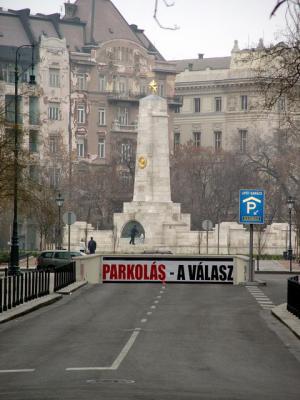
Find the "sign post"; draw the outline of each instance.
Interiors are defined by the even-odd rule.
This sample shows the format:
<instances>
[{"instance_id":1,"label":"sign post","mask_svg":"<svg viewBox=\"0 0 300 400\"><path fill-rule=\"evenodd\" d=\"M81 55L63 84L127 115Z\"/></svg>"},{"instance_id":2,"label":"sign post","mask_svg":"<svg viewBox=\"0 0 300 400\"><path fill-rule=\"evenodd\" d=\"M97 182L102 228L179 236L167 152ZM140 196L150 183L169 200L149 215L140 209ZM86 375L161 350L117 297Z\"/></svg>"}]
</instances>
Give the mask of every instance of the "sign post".
<instances>
[{"instance_id":1,"label":"sign post","mask_svg":"<svg viewBox=\"0 0 300 400\"><path fill-rule=\"evenodd\" d=\"M212 221L208 220L204 220L202 223L202 227L205 231L206 229L206 254L208 254L208 231L212 229L213 226Z\"/></svg>"},{"instance_id":2,"label":"sign post","mask_svg":"<svg viewBox=\"0 0 300 400\"><path fill-rule=\"evenodd\" d=\"M70 226L76 222L76 216L74 212L70 211L63 213L63 222L68 225L68 251L70 251Z\"/></svg>"},{"instance_id":3,"label":"sign post","mask_svg":"<svg viewBox=\"0 0 300 400\"><path fill-rule=\"evenodd\" d=\"M239 223L244 224L250 225L250 230L249 253L249 281L253 283L254 277L253 254L253 238L254 224L264 224L264 209L265 191L258 189L240 189L239 206Z\"/></svg>"}]
</instances>

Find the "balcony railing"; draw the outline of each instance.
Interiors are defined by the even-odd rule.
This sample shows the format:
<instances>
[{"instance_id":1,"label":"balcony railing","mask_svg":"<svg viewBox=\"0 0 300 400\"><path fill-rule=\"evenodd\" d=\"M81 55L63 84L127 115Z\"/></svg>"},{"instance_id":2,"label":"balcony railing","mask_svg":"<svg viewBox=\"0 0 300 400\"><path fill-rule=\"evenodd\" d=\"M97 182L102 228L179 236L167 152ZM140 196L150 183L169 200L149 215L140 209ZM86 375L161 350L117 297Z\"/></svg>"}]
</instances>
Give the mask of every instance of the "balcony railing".
<instances>
[{"instance_id":1,"label":"balcony railing","mask_svg":"<svg viewBox=\"0 0 300 400\"><path fill-rule=\"evenodd\" d=\"M112 131L123 131L136 132L137 130L137 123L133 123L129 125L125 125L120 123L119 121L115 120L112 124Z\"/></svg>"},{"instance_id":2,"label":"balcony railing","mask_svg":"<svg viewBox=\"0 0 300 400\"><path fill-rule=\"evenodd\" d=\"M130 91L125 91L127 92L109 92L108 95L108 100L111 101L122 101L139 102L139 100L143 97L145 97L145 94L138 93Z\"/></svg>"}]
</instances>

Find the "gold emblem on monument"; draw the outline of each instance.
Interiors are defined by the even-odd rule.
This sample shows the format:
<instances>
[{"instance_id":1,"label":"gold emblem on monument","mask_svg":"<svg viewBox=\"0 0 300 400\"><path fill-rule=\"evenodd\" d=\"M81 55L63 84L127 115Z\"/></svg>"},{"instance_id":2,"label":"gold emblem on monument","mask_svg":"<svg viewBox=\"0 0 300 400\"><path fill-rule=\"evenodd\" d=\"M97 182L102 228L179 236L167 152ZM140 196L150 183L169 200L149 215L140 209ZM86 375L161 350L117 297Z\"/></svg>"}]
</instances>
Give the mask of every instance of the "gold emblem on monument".
<instances>
[{"instance_id":1,"label":"gold emblem on monument","mask_svg":"<svg viewBox=\"0 0 300 400\"><path fill-rule=\"evenodd\" d=\"M149 87L152 94L156 94L158 90L158 86L157 82L153 79L149 84Z\"/></svg>"},{"instance_id":2,"label":"gold emblem on monument","mask_svg":"<svg viewBox=\"0 0 300 400\"><path fill-rule=\"evenodd\" d=\"M139 168L144 169L147 165L147 159L145 157L141 156L140 156L138 160L138 164Z\"/></svg>"}]
</instances>

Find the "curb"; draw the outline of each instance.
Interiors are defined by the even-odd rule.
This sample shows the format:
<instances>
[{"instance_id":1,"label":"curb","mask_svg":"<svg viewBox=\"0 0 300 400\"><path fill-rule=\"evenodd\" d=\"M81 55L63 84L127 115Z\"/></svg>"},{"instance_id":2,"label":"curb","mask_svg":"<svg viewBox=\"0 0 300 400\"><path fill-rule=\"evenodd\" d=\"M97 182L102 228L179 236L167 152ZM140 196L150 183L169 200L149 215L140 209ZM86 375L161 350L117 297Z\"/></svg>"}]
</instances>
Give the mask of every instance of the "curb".
<instances>
[{"instance_id":1,"label":"curb","mask_svg":"<svg viewBox=\"0 0 300 400\"><path fill-rule=\"evenodd\" d=\"M13 308L7 311L6 310L2 316L0 313L0 324L11 320L31 312L47 305L49 305L61 299L63 295L57 294L51 294L31 301L29 302Z\"/></svg>"},{"instance_id":2,"label":"curb","mask_svg":"<svg viewBox=\"0 0 300 400\"><path fill-rule=\"evenodd\" d=\"M285 325L300 339L300 319L293 314L288 311L287 308L287 303L284 303L280 305L275 307L271 310L272 314Z\"/></svg>"},{"instance_id":3,"label":"curb","mask_svg":"<svg viewBox=\"0 0 300 400\"><path fill-rule=\"evenodd\" d=\"M77 282L72 283L74 284L68 285L68 286L57 291L55 292L61 295L67 295L71 294L77 290L84 286L89 282L85 281L79 281Z\"/></svg>"},{"instance_id":4,"label":"curb","mask_svg":"<svg viewBox=\"0 0 300 400\"><path fill-rule=\"evenodd\" d=\"M247 281L239 283L239 285L244 286L265 286L267 285L265 281L257 280L253 281Z\"/></svg>"}]
</instances>

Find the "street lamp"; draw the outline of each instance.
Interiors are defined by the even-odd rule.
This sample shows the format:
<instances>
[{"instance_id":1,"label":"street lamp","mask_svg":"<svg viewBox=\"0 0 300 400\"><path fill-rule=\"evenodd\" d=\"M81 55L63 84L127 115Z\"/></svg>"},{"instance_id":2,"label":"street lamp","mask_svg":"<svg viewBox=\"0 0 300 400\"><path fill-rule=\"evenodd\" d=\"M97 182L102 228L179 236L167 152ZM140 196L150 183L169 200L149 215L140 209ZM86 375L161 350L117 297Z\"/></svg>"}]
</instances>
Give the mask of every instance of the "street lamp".
<instances>
[{"instance_id":1,"label":"street lamp","mask_svg":"<svg viewBox=\"0 0 300 400\"><path fill-rule=\"evenodd\" d=\"M292 261L293 257L292 242L292 209L294 205L294 201L290 195L287 201L287 202L287 203L289 211L289 244L288 253L288 257L290 264L290 272L292 272Z\"/></svg>"},{"instance_id":2,"label":"street lamp","mask_svg":"<svg viewBox=\"0 0 300 400\"><path fill-rule=\"evenodd\" d=\"M31 47L32 51L32 61L31 65L32 69L29 84L33 85L35 84L34 67L34 44L30 45L23 45L17 48L15 58L14 90L14 109L15 113L14 118L14 177L13 200L13 227L11 243L10 262L8 272L9 275L14 275L19 273L19 248L18 225L18 162L19 152L18 135L19 131L18 124L18 114L19 110L18 97L18 88L19 76L18 63L20 55L19 52L22 48Z\"/></svg>"},{"instance_id":3,"label":"street lamp","mask_svg":"<svg viewBox=\"0 0 300 400\"><path fill-rule=\"evenodd\" d=\"M58 242L58 249L61 249L62 238L61 237L61 209L63 205L64 201L64 199L61 195L61 193L58 193L58 197L56 199L56 203L58 207Z\"/></svg>"}]
</instances>

